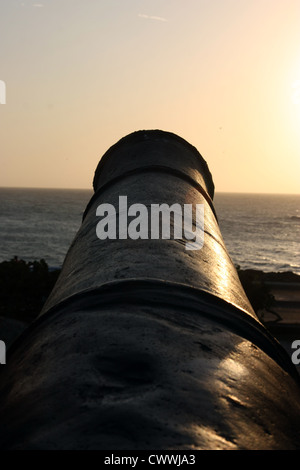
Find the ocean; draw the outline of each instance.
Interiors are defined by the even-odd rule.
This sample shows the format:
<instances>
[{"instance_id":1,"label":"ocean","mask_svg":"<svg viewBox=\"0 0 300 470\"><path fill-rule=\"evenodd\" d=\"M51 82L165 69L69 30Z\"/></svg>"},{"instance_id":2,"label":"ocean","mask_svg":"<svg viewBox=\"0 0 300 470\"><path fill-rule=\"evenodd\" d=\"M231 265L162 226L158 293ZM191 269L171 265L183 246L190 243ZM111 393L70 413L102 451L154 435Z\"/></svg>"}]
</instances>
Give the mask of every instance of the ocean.
<instances>
[{"instance_id":1,"label":"ocean","mask_svg":"<svg viewBox=\"0 0 300 470\"><path fill-rule=\"evenodd\" d=\"M271 272L291 271L300 275L300 195L243 194L231 193L216 193L214 203L225 244L234 263L244 269L250 268ZM15 256L26 261L45 259L50 268L60 268L68 249L81 224L82 214L92 194L92 190L0 188L0 262L12 259Z\"/></svg>"}]
</instances>

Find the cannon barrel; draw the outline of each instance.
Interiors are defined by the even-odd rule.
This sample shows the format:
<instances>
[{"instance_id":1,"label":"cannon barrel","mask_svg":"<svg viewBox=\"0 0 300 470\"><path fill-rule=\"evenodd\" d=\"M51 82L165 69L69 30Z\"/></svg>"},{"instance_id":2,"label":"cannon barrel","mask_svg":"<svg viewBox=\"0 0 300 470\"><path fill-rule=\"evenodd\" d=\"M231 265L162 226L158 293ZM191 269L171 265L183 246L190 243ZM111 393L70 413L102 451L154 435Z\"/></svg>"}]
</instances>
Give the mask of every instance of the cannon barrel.
<instances>
[{"instance_id":1,"label":"cannon barrel","mask_svg":"<svg viewBox=\"0 0 300 470\"><path fill-rule=\"evenodd\" d=\"M258 319L247 298L222 238L213 204L214 186L208 166L195 147L177 135L159 130L133 132L113 145L100 160L94 176L94 193L84 213L82 224L67 253L60 276L39 317L11 347L0 377L0 447L6 449L74 449L135 450L160 449L164 450L229 449L295 449L300 447L300 392L298 375L288 355ZM179 209L192 206L190 230L177 232L184 215ZM167 209L152 215L163 203ZM169 222L170 233L163 232ZM197 219L197 206L202 219Z\"/></svg>"}]
</instances>

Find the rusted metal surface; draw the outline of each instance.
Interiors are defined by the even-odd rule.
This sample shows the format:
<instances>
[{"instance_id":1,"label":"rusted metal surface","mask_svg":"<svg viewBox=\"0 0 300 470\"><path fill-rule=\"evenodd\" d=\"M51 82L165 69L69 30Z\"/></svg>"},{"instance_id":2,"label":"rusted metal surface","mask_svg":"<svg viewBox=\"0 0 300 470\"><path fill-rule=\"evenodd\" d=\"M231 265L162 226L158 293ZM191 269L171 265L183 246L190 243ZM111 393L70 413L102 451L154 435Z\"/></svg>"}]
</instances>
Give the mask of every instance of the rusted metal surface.
<instances>
[{"instance_id":1,"label":"rusted metal surface","mask_svg":"<svg viewBox=\"0 0 300 470\"><path fill-rule=\"evenodd\" d=\"M94 183L95 194L86 209L81 226L67 254L60 277L39 318L15 344L9 353L0 379L0 441L3 449L164 449L294 449L299 447L300 397L298 375L286 353L258 320L244 292L221 235L212 202L214 185L206 163L196 149L179 137L162 131L140 131L124 138L110 149L101 160L95 174ZM187 251L182 240L127 239L99 240L96 235L98 204L109 203L117 207L120 195L127 195L128 205L139 203L148 207L152 204L204 204L204 245L200 250Z\"/></svg>"}]
</instances>

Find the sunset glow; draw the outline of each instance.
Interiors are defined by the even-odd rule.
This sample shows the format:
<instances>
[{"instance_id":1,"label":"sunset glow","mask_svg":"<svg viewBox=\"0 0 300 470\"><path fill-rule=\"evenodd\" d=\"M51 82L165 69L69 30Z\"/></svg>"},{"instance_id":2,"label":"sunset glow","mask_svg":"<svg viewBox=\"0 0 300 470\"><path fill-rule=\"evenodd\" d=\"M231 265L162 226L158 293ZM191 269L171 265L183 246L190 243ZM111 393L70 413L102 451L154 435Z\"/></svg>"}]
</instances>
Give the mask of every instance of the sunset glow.
<instances>
[{"instance_id":1,"label":"sunset glow","mask_svg":"<svg viewBox=\"0 0 300 470\"><path fill-rule=\"evenodd\" d=\"M39 2L11 0L0 0L0 80L6 84L6 104L0 104L1 171L0 186L33 187L91 188L93 173L101 156L113 143L134 130L158 128L178 134L196 147L206 160L212 173L217 191L241 192L300 193L300 27L300 0L191 0L184 2L177 0L125 0L43 0Z\"/></svg>"}]
</instances>

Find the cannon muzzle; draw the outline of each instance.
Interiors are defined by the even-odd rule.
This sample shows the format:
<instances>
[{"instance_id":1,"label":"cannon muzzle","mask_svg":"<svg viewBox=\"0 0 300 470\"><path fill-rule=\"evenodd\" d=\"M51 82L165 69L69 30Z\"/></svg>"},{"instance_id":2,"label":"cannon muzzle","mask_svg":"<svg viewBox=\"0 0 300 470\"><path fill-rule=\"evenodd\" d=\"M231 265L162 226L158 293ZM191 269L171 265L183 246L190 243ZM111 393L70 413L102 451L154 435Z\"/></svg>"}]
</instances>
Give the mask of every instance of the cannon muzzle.
<instances>
[{"instance_id":1,"label":"cannon muzzle","mask_svg":"<svg viewBox=\"0 0 300 470\"><path fill-rule=\"evenodd\" d=\"M288 355L257 318L240 283L238 275L224 244L213 204L214 184L206 162L195 148L177 135L157 130L135 132L120 140L104 154L95 172L94 193L84 213L82 224L66 256L60 276L39 317L24 333L7 353L7 361L0 378L0 446L5 449L74 449L135 450L160 449L164 450L229 449L295 449L300 447L300 392L298 375Z\"/></svg>"}]
</instances>

